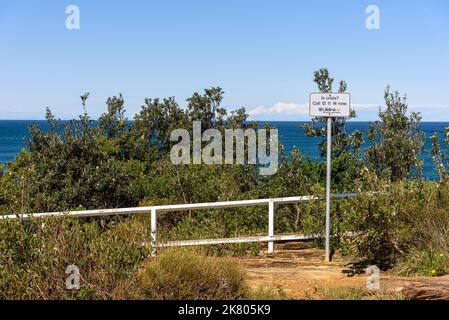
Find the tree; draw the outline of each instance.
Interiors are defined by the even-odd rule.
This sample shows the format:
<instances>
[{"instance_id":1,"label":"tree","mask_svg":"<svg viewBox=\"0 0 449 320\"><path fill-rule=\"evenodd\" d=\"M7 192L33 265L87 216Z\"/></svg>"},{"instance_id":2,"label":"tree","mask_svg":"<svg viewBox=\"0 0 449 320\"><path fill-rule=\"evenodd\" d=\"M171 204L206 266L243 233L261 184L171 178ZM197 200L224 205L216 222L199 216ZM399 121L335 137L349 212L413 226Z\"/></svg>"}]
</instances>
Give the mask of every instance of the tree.
<instances>
[{"instance_id":1,"label":"tree","mask_svg":"<svg viewBox=\"0 0 449 320\"><path fill-rule=\"evenodd\" d=\"M423 149L425 134L419 129L421 118L420 114L413 112L409 115L407 115L408 106L406 100L406 95L402 96L396 91L392 93L387 85L384 96L386 107L384 111L380 110L378 115L382 120L371 123L367 136L372 145L366 149L366 156L369 167L373 169L377 174L393 181L401 180L412 174L416 176L421 176L422 162L418 156Z\"/></svg>"},{"instance_id":2,"label":"tree","mask_svg":"<svg viewBox=\"0 0 449 320\"><path fill-rule=\"evenodd\" d=\"M346 117L334 117L332 120L332 157L338 157L344 153L351 152L359 153L359 149L363 142L362 134L356 129L352 134L348 134L346 130ZM314 117L311 122L303 125L302 126L307 136L312 137L322 137L319 146L321 158L326 155L327 136L326 127L327 118ZM322 68L314 73L314 81L317 85L320 92L325 93L331 93L334 80L330 75L326 68ZM340 81L338 93L346 93L347 85L345 81ZM351 110L350 118L355 118L356 114L354 110Z\"/></svg>"},{"instance_id":3,"label":"tree","mask_svg":"<svg viewBox=\"0 0 449 320\"><path fill-rule=\"evenodd\" d=\"M333 179L337 186L342 185L351 186L346 183L352 180L357 173L357 169L360 163L360 148L364 142L362 134L359 130L354 130L350 135L346 129L346 123L347 119L344 117L334 117L332 120L332 160L333 158L332 173ZM327 118L319 117L315 117L312 121L301 126L304 130L307 136L312 137L319 137L321 140L318 145L321 157L326 156L327 144L327 128L326 126ZM326 68L322 68L314 73L314 81L317 85L320 92L324 93L328 93L332 92L334 79L330 76L329 72ZM340 80L338 92L343 94L347 89L347 83ZM356 113L351 109L350 118L356 118Z\"/></svg>"},{"instance_id":4,"label":"tree","mask_svg":"<svg viewBox=\"0 0 449 320\"><path fill-rule=\"evenodd\" d=\"M119 136L123 134L127 129L126 125L128 120L125 115L124 100L121 93L118 97L114 96L107 99L106 103L107 107L107 112L103 113L99 119L98 124L102 134L107 138L114 138Z\"/></svg>"},{"instance_id":5,"label":"tree","mask_svg":"<svg viewBox=\"0 0 449 320\"><path fill-rule=\"evenodd\" d=\"M179 128L188 128L188 123L187 112L180 108L174 97L161 99L158 98L154 99L149 98L145 99L145 104L141 107L141 111L135 116L132 128L132 136L129 142L133 157L140 160L150 162L156 161L169 152L171 147L170 136L172 130Z\"/></svg>"},{"instance_id":6,"label":"tree","mask_svg":"<svg viewBox=\"0 0 449 320\"><path fill-rule=\"evenodd\" d=\"M432 150L433 160L438 174L441 182L445 183L449 181L449 153L442 150L440 144L439 137L436 133L429 138L432 142ZM445 135L443 141L445 148L448 149L449 147L449 127L445 127Z\"/></svg>"},{"instance_id":7,"label":"tree","mask_svg":"<svg viewBox=\"0 0 449 320\"><path fill-rule=\"evenodd\" d=\"M212 87L204 90L204 94L200 95L197 91L191 97L187 99L188 105L189 119L192 121L201 121L202 131L206 130L210 128L218 126L223 125L226 114L226 110L220 106L223 98L224 91L219 87Z\"/></svg>"},{"instance_id":8,"label":"tree","mask_svg":"<svg viewBox=\"0 0 449 320\"><path fill-rule=\"evenodd\" d=\"M130 127L128 123L128 120L125 115L124 100L121 94L118 97L114 96L107 99L106 103L107 107L107 111L101 115L98 121L99 134L99 138L102 150L113 156L123 160L129 159L130 155L129 154Z\"/></svg>"},{"instance_id":9,"label":"tree","mask_svg":"<svg viewBox=\"0 0 449 320\"><path fill-rule=\"evenodd\" d=\"M21 163L21 166L30 167L26 177L22 176L21 181L28 181L27 188L31 210L41 212L75 209L80 207L93 209L130 206L137 205L138 195L133 189L134 185L131 177L126 170L126 162L122 162L116 153L105 150L105 137L101 134L106 131L108 135L113 131L108 130L104 131L93 124L86 112L77 119L67 122L55 119L50 110L47 108L47 119L50 128L47 132L36 126L30 127L30 138L27 143L29 154L28 160ZM83 95L82 100L84 107L88 95ZM104 116L101 125L106 123ZM20 172L19 167L15 170Z\"/></svg>"}]
</instances>

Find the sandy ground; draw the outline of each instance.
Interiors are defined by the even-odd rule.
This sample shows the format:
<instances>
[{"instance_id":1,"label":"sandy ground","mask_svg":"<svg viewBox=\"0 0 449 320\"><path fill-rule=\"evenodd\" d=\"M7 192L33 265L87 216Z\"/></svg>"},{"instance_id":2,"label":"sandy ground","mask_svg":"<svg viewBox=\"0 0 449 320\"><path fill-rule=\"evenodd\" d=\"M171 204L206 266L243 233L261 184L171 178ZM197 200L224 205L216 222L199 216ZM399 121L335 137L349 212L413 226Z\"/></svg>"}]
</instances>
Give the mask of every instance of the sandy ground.
<instances>
[{"instance_id":1,"label":"sandy ground","mask_svg":"<svg viewBox=\"0 0 449 320\"><path fill-rule=\"evenodd\" d=\"M288 299L320 299L323 288L365 288L367 276L363 269L356 269L352 261L336 253L330 263L324 262L324 252L321 250L308 248L305 244L296 243L278 244L274 254L270 255L263 253L259 256L255 257L235 258L247 272L249 276L248 284L254 289L262 287L273 289L280 288L285 294ZM400 292L405 286L430 279L423 277L399 277L387 272L381 272L380 285L380 290L389 293Z\"/></svg>"}]
</instances>

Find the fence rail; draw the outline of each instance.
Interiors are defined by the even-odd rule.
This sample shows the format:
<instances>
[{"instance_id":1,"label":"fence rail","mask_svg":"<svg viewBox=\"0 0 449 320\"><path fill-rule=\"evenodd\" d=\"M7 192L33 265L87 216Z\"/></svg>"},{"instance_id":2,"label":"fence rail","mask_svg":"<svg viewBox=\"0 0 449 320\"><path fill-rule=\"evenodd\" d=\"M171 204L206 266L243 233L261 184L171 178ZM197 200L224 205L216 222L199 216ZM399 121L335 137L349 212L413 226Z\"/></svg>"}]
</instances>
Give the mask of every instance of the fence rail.
<instances>
[{"instance_id":1,"label":"fence rail","mask_svg":"<svg viewBox=\"0 0 449 320\"><path fill-rule=\"evenodd\" d=\"M232 201L205 203L150 206L143 207L112 209L106 209L75 211L39 213L21 214L6 215L0 216L0 220L6 220L10 221L25 220L33 218L55 217L94 217L150 213L151 217L151 244L153 248L154 255L157 247L192 246L220 244L245 243L252 242L268 242L268 253L274 252L274 242L279 241L294 241L311 239L319 236L311 235L307 236L298 234L292 235L274 235L275 206L281 204L290 204L308 201L325 199L325 196L298 196L296 197L276 198ZM268 205L268 236L251 236L236 238L192 240L173 241L165 243L157 243L157 212L197 210L254 206ZM351 197L355 197L357 193L346 193L344 194L336 194L331 197L337 199Z\"/></svg>"}]
</instances>

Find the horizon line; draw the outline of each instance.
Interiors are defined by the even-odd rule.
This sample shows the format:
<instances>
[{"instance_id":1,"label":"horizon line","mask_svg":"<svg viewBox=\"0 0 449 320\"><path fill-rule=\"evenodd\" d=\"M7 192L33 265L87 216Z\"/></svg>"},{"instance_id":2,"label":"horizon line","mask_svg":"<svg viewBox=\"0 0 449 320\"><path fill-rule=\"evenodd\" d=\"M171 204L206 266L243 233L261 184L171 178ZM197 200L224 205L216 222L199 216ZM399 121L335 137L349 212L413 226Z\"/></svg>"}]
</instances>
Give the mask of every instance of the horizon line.
<instances>
[{"instance_id":1,"label":"horizon line","mask_svg":"<svg viewBox=\"0 0 449 320\"><path fill-rule=\"evenodd\" d=\"M309 122L313 119L308 120L248 120L248 122L291 122L293 123L298 122ZM0 121L30 121L28 122L37 121L47 121L47 119L0 119ZM382 121L380 120L363 120L349 119L346 121L351 122L371 122ZM449 123L449 120L445 121L427 120L429 121L420 121L420 123ZM77 120L79 120L77 118L63 119L58 118L54 120L66 121ZM127 121L132 122L136 120L130 119ZM91 121L98 121L98 119L91 119Z\"/></svg>"}]
</instances>

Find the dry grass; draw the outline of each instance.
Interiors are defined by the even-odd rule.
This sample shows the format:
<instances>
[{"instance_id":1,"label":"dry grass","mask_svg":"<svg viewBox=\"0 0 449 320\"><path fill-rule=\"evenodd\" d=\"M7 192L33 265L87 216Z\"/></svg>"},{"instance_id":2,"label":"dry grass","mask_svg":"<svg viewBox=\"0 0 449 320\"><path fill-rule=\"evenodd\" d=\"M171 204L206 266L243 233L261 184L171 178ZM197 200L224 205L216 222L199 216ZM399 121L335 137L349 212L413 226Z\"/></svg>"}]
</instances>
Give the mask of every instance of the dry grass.
<instances>
[{"instance_id":1,"label":"dry grass","mask_svg":"<svg viewBox=\"0 0 449 320\"><path fill-rule=\"evenodd\" d=\"M368 290L362 287L349 287L345 288L318 288L317 292L323 300L404 300L403 294L396 292L390 292L378 290L374 291L372 290Z\"/></svg>"},{"instance_id":2,"label":"dry grass","mask_svg":"<svg viewBox=\"0 0 449 320\"><path fill-rule=\"evenodd\" d=\"M167 300L190 299L202 300L207 299L241 299L249 296L249 290L245 282L245 273L237 264L227 259L204 255L195 250L189 249L171 249L163 252L155 258L148 261L143 267L138 276L139 280L137 294L136 298L147 299L160 299Z\"/></svg>"}]
</instances>

